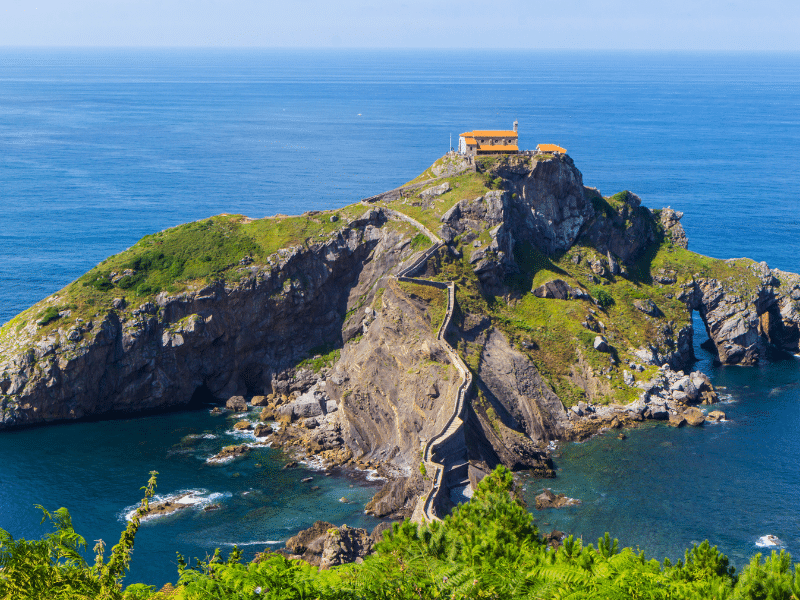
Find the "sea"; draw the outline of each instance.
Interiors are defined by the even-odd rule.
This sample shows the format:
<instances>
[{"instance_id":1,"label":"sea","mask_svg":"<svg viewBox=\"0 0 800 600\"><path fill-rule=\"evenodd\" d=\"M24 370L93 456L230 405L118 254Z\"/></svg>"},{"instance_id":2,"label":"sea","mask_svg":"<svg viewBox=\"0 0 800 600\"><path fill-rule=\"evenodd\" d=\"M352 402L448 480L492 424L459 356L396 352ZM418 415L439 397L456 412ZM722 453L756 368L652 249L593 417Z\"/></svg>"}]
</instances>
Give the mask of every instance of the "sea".
<instances>
[{"instance_id":1,"label":"sea","mask_svg":"<svg viewBox=\"0 0 800 600\"><path fill-rule=\"evenodd\" d=\"M145 234L224 212L257 217L340 207L411 180L451 147L463 130L508 128L517 119L521 148L553 142L566 148L588 184L609 195L628 188L648 206L681 210L691 250L720 258L747 256L784 270L800 272L800 54L430 50L60 49L0 48L0 323L62 287L105 258L132 245ZM282 469L292 458L273 448L255 448L246 459L217 465L208 461L224 444L253 441L232 429L233 418L199 410L114 420L64 424L0 433L0 526L16 537L37 538L49 531L39 508L67 507L90 549L98 538L113 546L152 469L159 472L157 494L191 504L188 508L141 524L127 581L160 585L177 579L176 551L193 560L239 544L247 557L278 545L318 519L370 528L378 522L362 510L380 484L371 473L341 470L327 475L310 465ZM653 423L629 432L626 441L609 434L581 443L559 444L554 454L558 476L550 481L519 477L540 530L569 532L589 543L607 531L623 545L637 547L649 557L679 559L686 548L707 538L741 568L755 552L771 552L763 536L776 535L784 548L800 557L800 464L795 453L800 422L800 362L794 358L752 368L718 366L699 345L706 333L695 319L698 365L721 391L728 421L698 429L673 429ZM544 487L583 500L579 507L538 512L532 498Z\"/></svg>"}]
</instances>

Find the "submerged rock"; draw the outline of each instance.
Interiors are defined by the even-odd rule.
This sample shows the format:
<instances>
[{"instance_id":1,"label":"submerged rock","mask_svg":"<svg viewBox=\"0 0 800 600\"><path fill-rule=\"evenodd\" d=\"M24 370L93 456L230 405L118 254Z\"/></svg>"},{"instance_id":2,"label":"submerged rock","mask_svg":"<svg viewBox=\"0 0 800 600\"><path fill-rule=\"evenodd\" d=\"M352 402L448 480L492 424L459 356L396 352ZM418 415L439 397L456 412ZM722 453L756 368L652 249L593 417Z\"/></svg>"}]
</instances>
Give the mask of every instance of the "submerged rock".
<instances>
[{"instance_id":1,"label":"submerged rock","mask_svg":"<svg viewBox=\"0 0 800 600\"><path fill-rule=\"evenodd\" d=\"M549 489L544 489L535 499L537 511L550 508L558 508L581 505L581 501L577 499L567 497L563 494L555 494Z\"/></svg>"}]
</instances>

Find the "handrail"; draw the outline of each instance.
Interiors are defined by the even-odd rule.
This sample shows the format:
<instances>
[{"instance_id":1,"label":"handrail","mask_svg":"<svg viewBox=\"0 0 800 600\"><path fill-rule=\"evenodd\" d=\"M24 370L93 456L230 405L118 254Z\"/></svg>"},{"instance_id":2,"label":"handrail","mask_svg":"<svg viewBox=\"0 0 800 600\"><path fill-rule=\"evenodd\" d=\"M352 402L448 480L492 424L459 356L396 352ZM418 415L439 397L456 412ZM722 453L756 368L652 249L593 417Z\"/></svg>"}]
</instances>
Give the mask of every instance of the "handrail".
<instances>
[{"instance_id":1,"label":"handrail","mask_svg":"<svg viewBox=\"0 0 800 600\"><path fill-rule=\"evenodd\" d=\"M447 422L439 432L427 442L423 450L423 462L433 470L433 485L425 497L423 505L423 518L428 522L440 520L434 509L444 488L445 464L434 461L433 456L435 448L444 444L458 431L463 422L451 430L457 419L460 420L466 401L466 396L472 384L472 374L461 358L447 341L446 334L451 323L455 305L455 282L439 282L411 277L434 253L444 246L443 241L415 219L392 209L382 208L388 213L410 223L428 235L434 244L413 261L411 265L401 270L396 277L397 280L440 288L446 288L448 292L448 303L445 317L437 333L437 338L441 343L462 377L462 382L458 390L454 409Z\"/></svg>"}]
</instances>

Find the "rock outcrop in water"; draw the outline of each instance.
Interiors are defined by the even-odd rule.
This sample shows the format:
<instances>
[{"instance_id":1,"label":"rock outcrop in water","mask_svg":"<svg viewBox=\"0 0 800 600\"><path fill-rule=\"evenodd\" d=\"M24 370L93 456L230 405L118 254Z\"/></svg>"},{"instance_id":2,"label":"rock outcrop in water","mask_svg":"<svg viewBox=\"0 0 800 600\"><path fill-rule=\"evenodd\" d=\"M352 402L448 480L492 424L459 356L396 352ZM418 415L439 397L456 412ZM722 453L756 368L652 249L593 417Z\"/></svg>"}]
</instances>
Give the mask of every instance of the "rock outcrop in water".
<instances>
[{"instance_id":1,"label":"rock outcrop in water","mask_svg":"<svg viewBox=\"0 0 800 600\"><path fill-rule=\"evenodd\" d=\"M579 438L646 419L701 423L705 417L693 406L713 402L717 395L703 374L689 372L693 360L691 311L699 311L721 363L751 365L778 352L800 352L800 278L745 259L722 261L689 253L680 213L667 209L651 211L630 191L607 197L586 186L569 156L479 157L475 169L451 156L433 166L436 178L337 212L258 220L224 216L153 235L12 320L0 330L0 403L3 428L228 400L230 410L247 410L247 398L263 408L262 419L277 426L257 425L255 434L277 445L297 447L329 464L347 463L375 469L390 480L366 508L376 516L410 516L434 491L446 509L446 489L469 485L471 473L486 473L498 463L552 477L548 448L553 440ZM434 439L446 475L440 482L427 473L423 453ZM454 414L460 387L467 385L462 361L472 373L463 412ZM416 281L395 276L412 261L419 268ZM453 282L454 302L444 282Z\"/></svg>"}]
</instances>

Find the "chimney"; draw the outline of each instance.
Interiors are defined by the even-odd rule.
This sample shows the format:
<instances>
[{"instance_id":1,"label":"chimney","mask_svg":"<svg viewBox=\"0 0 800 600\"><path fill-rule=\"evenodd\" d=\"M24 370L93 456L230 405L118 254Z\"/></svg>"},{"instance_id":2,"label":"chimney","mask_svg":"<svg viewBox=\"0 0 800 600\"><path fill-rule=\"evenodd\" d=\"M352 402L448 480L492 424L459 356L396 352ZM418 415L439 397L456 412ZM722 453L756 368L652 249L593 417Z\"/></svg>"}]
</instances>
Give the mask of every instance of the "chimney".
<instances>
[{"instance_id":1,"label":"chimney","mask_svg":"<svg viewBox=\"0 0 800 600\"><path fill-rule=\"evenodd\" d=\"M515 120L513 124L513 130L516 134L518 131L518 122Z\"/></svg>"}]
</instances>

